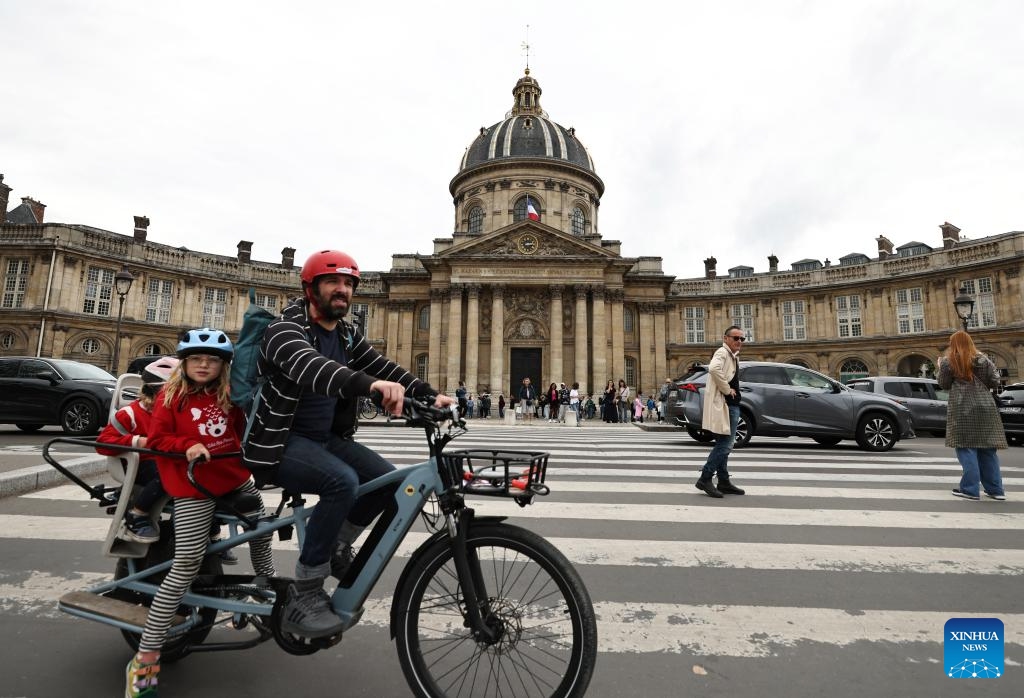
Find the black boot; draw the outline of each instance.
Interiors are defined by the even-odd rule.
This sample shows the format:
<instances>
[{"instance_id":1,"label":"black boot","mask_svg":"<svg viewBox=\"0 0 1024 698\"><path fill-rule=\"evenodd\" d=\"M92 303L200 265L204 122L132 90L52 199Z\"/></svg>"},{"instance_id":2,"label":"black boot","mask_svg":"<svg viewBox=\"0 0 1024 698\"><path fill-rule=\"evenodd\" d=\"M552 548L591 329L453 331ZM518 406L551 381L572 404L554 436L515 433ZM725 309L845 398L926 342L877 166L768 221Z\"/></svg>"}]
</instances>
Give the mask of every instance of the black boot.
<instances>
[{"instance_id":1,"label":"black boot","mask_svg":"<svg viewBox=\"0 0 1024 698\"><path fill-rule=\"evenodd\" d=\"M723 494L740 495L744 495L745 491L737 487L732 484L730 478L718 476L718 491Z\"/></svg>"},{"instance_id":2,"label":"black boot","mask_svg":"<svg viewBox=\"0 0 1024 698\"><path fill-rule=\"evenodd\" d=\"M695 487L705 492L709 496L713 498L722 498L723 494L717 489L711 477L702 474L699 480L695 483Z\"/></svg>"}]
</instances>

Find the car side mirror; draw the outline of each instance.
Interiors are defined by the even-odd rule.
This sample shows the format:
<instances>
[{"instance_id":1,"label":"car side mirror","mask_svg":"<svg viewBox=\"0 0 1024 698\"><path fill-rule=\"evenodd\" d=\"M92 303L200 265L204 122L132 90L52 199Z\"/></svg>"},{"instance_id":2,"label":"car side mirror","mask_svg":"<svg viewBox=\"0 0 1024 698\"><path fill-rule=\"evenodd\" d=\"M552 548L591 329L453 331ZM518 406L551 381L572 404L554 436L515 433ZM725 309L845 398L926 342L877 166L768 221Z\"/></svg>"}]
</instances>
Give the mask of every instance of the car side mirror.
<instances>
[{"instance_id":1,"label":"car side mirror","mask_svg":"<svg viewBox=\"0 0 1024 698\"><path fill-rule=\"evenodd\" d=\"M42 380L46 380L52 385L56 385L59 381L58 376L52 371L42 371L34 375L33 377Z\"/></svg>"}]
</instances>

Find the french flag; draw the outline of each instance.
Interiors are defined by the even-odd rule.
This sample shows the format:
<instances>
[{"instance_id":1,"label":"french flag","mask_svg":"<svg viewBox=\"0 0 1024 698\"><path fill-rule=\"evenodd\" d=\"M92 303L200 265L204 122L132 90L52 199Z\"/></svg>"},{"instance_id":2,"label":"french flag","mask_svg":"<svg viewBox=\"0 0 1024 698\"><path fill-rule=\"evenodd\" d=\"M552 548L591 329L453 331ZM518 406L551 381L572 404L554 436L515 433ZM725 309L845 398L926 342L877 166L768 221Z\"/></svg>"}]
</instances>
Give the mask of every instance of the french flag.
<instances>
[{"instance_id":1,"label":"french flag","mask_svg":"<svg viewBox=\"0 0 1024 698\"><path fill-rule=\"evenodd\" d=\"M535 221L539 221L540 217L539 214L528 197L527 198L527 215L529 219Z\"/></svg>"}]
</instances>

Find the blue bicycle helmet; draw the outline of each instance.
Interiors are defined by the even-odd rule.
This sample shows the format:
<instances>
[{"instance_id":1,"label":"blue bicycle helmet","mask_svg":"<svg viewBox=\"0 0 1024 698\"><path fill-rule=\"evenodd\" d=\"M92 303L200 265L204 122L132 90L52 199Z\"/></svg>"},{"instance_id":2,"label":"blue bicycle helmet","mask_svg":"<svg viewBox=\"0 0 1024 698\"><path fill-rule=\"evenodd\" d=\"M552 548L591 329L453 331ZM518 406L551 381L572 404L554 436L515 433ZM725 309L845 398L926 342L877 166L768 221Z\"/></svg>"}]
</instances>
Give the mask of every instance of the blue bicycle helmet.
<instances>
[{"instance_id":1,"label":"blue bicycle helmet","mask_svg":"<svg viewBox=\"0 0 1024 698\"><path fill-rule=\"evenodd\" d=\"M178 358L182 359L195 354L208 354L218 356L228 362L232 359L234 352L233 345L225 333L219 330L208 328L187 330L180 336L176 351Z\"/></svg>"}]
</instances>

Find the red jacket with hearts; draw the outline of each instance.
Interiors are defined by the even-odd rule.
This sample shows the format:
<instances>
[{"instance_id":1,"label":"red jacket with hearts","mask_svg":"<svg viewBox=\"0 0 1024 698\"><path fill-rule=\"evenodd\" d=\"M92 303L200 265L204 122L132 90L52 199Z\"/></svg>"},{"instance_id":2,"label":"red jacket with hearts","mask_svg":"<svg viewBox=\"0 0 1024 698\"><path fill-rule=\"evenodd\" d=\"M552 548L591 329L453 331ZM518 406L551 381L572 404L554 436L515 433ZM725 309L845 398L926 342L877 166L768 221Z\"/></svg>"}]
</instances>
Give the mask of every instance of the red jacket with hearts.
<instances>
[{"instance_id":1,"label":"red jacket with hearts","mask_svg":"<svg viewBox=\"0 0 1024 698\"><path fill-rule=\"evenodd\" d=\"M240 451L240 436L243 432L245 416L240 408L232 408L226 414L217 403L215 395L204 392L190 395L186 398L184 406L177 405L165 406L163 391L158 396L153 410L146 447L155 450L182 454L181 458L157 457L157 466L164 489L173 497L204 498L188 481L185 451L194 444L201 443L214 455ZM239 455L198 463L194 472L199 483L216 495L225 494L237 488L249 478L250 473L242 464Z\"/></svg>"}]
</instances>

